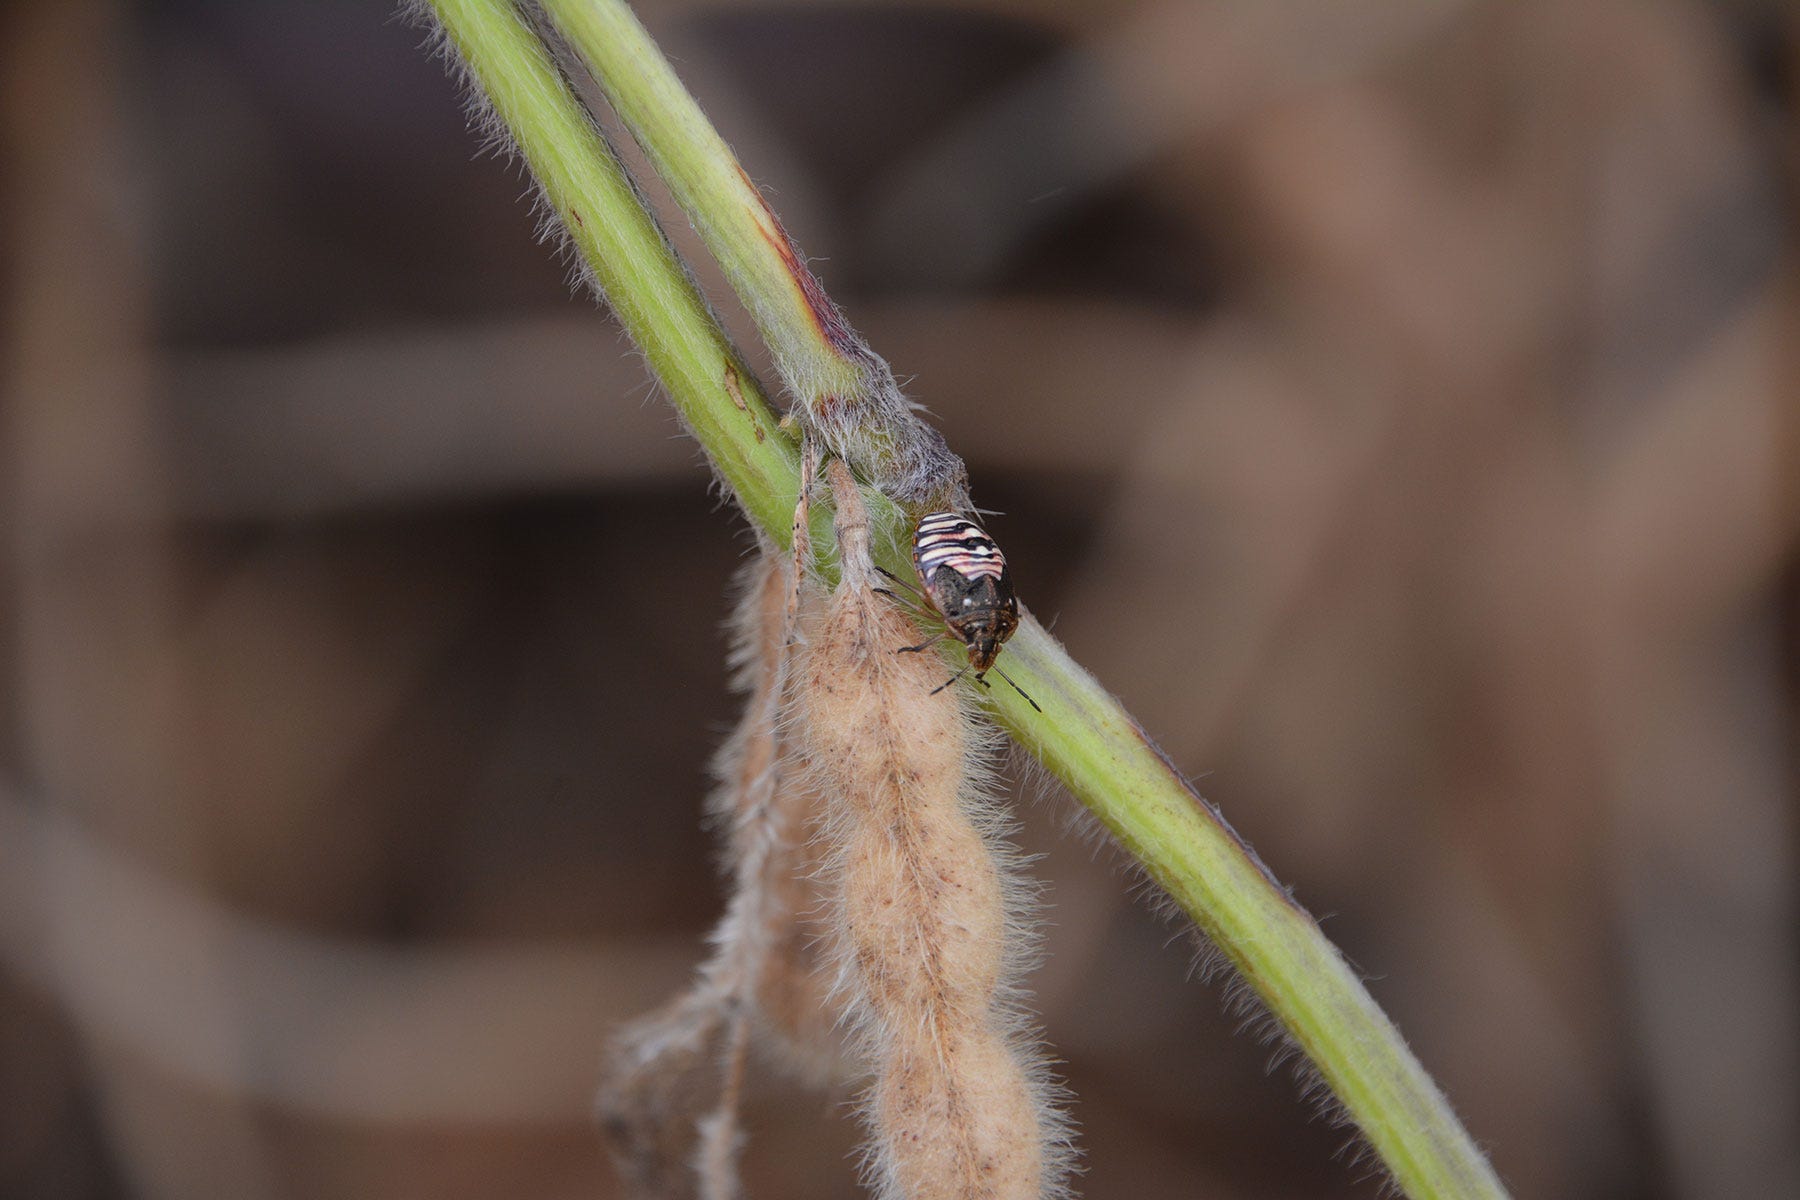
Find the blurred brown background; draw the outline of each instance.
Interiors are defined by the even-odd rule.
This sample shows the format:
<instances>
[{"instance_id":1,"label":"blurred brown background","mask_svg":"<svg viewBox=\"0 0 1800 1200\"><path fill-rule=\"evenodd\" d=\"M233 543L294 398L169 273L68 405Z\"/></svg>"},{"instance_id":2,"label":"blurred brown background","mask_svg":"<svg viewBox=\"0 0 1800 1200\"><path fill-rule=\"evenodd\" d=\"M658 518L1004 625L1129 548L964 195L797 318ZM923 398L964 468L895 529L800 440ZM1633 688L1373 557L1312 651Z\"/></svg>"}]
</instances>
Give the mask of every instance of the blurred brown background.
<instances>
[{"instance_id":1,"label":"blurred brown background","mask_svg":"<svg viewBox=\"0 0 1800 1200\"><path fill-rule=\"evenodd\" d=\"M839 298L965 455L1028 602L1145 722L1354 959L1520 1197L1800 1196L1794 814L1800 292L1791 250L1800 110L1800 17L1786 4L1425 0L777 5L683 0L643 11ZM519 173L476 149L452 86L387 0L20 0L0 15L0 420L0 1196L23 1198L605 1197L614 1193L587 1112L603 1031L678 987L721 900L700 811L704 760L733 714L721 669L725 582L748 544L618 333L534 240ZM1373 1197L1379 1189L1191 971L1191 947L1135 901L1115 855L1070 832L1070 801L1028 777L1015 797L1053 907L1039 1008L1076 1093L1088 1197ZM749 1112L754 1197L854 1196L844 1103L764 1078Z\"/></svg>"}]
</instances>

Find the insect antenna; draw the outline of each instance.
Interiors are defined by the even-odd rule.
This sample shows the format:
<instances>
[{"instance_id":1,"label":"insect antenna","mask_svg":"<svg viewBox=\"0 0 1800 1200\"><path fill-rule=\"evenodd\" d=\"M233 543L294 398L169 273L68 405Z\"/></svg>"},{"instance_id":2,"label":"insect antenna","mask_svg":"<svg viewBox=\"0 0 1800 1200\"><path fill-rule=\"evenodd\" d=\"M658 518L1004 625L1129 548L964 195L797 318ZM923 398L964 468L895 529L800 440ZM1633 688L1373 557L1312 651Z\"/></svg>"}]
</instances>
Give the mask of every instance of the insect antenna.
<instances>
[{"instance_id":1,"label":"insect antenna","mask_svg":"<svg viewBox=\"0 0 1800 1200\"><path fill-rule=\"evenodd\" d=\"M1026 692L1001 669L996 665L992 669L997 673L1030 704L1033 709L1041 714L1044 711L1030 695Z\"/></svg>"},{"instance_id":2,"label":"insect antenna","mask_svg":"<svg viewBox=\"0 0 1800 1200\"><path fill-rule=\"evenodd\" d=\"M960 680L969 671L969 667L965 665L964 667L929 693L929 695L935 695L950 687ZM977 681L984 682L978 674Z\"/></svg>"}]
</instances>

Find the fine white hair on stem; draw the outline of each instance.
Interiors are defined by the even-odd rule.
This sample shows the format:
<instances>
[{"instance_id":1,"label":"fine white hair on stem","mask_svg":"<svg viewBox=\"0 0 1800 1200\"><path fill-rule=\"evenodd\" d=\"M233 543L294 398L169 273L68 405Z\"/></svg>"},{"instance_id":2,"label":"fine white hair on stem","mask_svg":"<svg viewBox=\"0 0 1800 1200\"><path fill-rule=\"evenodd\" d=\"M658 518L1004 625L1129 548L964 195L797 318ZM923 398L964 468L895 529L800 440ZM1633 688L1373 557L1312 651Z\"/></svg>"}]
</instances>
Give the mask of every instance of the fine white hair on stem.
<instances>
[{"instance_id":1,"label":"fine white hair on stem","mask_svg":"<svg viewBox=\"0 0 1800 1200\"><path fill-rule=\"evenodd\" d=\"M827 805L834 952L856 1048L873 1076L862 1106L869 1133L865 1176L883 1200L1025 1200L1062 1194L1069 1165L1068 1132L1039 1042L1023 1014L1018 976L1033 944L1030 897L1019 881L997 808L985 793L992 759L991 739L955 690L943 690L940 659L895 651L920 639L916 625L879 595L870 553L868 516L848 469L834 459L829 468L843 577L795 672L795 714Z\"/></svg>"},{"instance_id":2,"label":"fine white hair on stem","mask_svg":"<svg viewBox=\"0 0 1800 1200\"><path fill-rule=\"evenodd\" d=\"M1056 808L1064 835L1084 843L1097 859L1111 862L1122 877L1128 894L1157 920L1174 930L1169 942L1185 941L1189 946L1188 979L1218 990L1220 1007L1235 1024L1235 1030L1270 1048L1264 1071L1271 1075L1286 1068L1294 1080L1298 1092L1317 1120L1347 1131L1347 1139L1338 1154L1349 1162L1369 1167L1371 1174L1381 1176L1383 1191L1394 1192L1396 1186L1347 1110L1318 1069L1220 947L1121 846L1092 812L1067 800L1059 784L1034 758L1016 755L1027 793Z\"/></svg>"}]
</instances>

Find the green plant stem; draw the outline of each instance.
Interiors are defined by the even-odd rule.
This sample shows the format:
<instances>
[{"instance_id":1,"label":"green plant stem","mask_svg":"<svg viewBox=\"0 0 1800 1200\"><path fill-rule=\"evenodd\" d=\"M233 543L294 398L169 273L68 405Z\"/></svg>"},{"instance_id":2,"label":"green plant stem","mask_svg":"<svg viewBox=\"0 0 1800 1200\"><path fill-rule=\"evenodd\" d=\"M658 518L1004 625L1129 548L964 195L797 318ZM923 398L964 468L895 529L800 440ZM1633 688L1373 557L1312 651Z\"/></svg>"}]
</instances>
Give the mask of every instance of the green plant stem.
<instances>
[{"instance_id":1,"label":"green plant stem","mask_svg":"<svg viewBox=\"0 0 1800 1200\"><path fill-rule=\"evenodd\" d=\"M1005 669L1044 706L1040 715L1004 686L985 694L995 717L1090 809L1220 948L1319 1072L1405 1194L1415 1197L1501 1197L1504 1190L1436 1087L1330 942L1215 812L1194 793L1117 702L1033 620L1026 620L1005 651ZM629 332L749 516L778 544L786 544L799 479L795 448L774 431L769 411L606 146L507 0L429 0L436 13L543 186L547 197ZM679 141L648 148L653 163L680 162L728 153L684 92L681 120L635 123L640 136ZM659 56L649 63L636 51L615 66L612 88L642 108L654 108L680 87ZM880 560L895 572L906 572L905 521L890 501L871 493ZM787 282L764 291L748 271L732 278L752 312L796 303ZM706 210L716 202L723 226L743 200L734 190L714 193L699 175L690 202ZM647 80L640 90L628 83L633 64L642 64ZM815 521L815 546L828 549L828 525ZM728 369L737 374L739 398L722 383ZM610 0L583 0L600 11L618 7ZM573 10L575 0L555 0L558 11Z\"/></svg>"},{"instance_id":2,"label":"green plant stem","mask_svg":"<svg viewBox=\"0 0 1800 1200\"><path fill-rule=\"evenodd\" d=\"M431 0L431 9L541 187L544 203L553 211L596 284L728 486L760 527L786 531L798 492L798 449L781 430L752 373L742 362L577 97L571 94L541 40L509 3L498 0Z\"/></svg>"},{"instance_id":3,"label":"green plant stem","mask_svg":"<svg viewBox=\"0 0 1800 1200\"><path fill-rule=\"evenodd\" d=\"M1231 829L1186 783L1130 716L1034 619L1025 621L1005 649L1004 668L1046 711L1037 715L1021 698L997 684L986 697L1003 727L1080 798L1220 949L1311 1062L1405 1194L1412 1197L1502 1197L1506 1192L1436 1086L1333 945Z\"/></svg>"},{"instance_id":4,"label":"green plant stem","mask_svg":"<svg viewBox=\"0 0 1800 1200\"><path fill-rule=\"evenodd\" d=\"M749 312L789 386L809 407L826 397L859 397L867 389L866 362L827 332L842 318L811 274L776 217L627 4L605 0L542 0L543 9L590 69L617 114L645 152L740 297L746 297Z\"/></svg>"}]
</instances>

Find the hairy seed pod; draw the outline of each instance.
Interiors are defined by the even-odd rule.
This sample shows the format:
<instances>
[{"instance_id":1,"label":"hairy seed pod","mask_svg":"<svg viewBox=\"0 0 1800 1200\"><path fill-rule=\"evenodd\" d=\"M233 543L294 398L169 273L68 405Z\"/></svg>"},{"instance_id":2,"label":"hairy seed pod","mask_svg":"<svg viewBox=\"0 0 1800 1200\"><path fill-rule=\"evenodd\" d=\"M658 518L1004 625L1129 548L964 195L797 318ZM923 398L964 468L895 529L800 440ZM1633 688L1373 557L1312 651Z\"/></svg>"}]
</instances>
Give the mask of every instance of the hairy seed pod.
<instances>
[{"instance_id":1,"label":"hairy seed pod","mask_svg":"<svg viewBox=\"0 0 1800 1200\"><path fill-rule=\"evenodd\" d=\"M737 1114L753 1017L763 995L778 992L784 1005L771 1025L793 1061L817 1075L820 1063L832 1062L830 1022L815 1016L805 1021L793 1007L827 993L796 929L813 903L808 885L806 831L812 798L793 754L782 751L779 717L787 696L787 662L800 598L817 592L803 581L792 582L781 558L765 552L750 567L733 625L734 683L746 696L745 713L717 757L711 811L726 827L724 859L733 885L726 912L712 934L713 951L691 988L659 1011L627 1027L611 1043L599 1104L611 1150L631 1196L723 1200L738 1195L736 1160L740 1142Z\"/></svg>"},{"instance_id":2,"label":"hairy seed pod","mask_svg":"<svg viewBox=\"0 0 1800 1200\"><path fill-rule=\"evenodd\" d=\"M609 1039L596 1105L603 1135L627 1196L647 1200L653 1197L690 1200L704 1194L696 1162L705 1116L716 1109L724 1086L722 1073L731 1034L719 994L701 983L684 992L662 1008L634 1021Z\"/></svg>"},{"instance_id":3,"label":"hairy seed pod","mask_svg":"<svg viewBox=\"0 0 1800 1200\"><path fill-rule=\"evenodd\" d=\"M1028 941L992 804L980 792L984 737L954 691L934 691L941 668L932 657L894 652L918 639L913 622L875 591L864 508L846 469L831 463L843 578L796 674L796 709L820 787L827 792L836 894L834 942L854 1033L874 1077L864 1109L871 1132L867 1174L884 1200L1032 1200L1059 1191L1066 1168L1066 1138L1039 1053L1025 1036L1012 985L1022 946Z\"/></svg>"},{"instance_id":4,"label":"hairy seed pod","mask_svg":"<svg viewBox=\"0 0 1800 1200\"><path fill-rule=\"evenodd\" d=\"M843 1044L840 1007L833 998L831 965L822 947L826 935L821 888L823 842L813 835L822 805L804 756L791 736L782 736L777 767L776 818L792 850L782 860L780 873L771 872L767 884L771 912L787 916L773 925L755 990L758 1041L791 1075L819 1087L846 1080L853 1070Z\"/></svg>"}]
</instances>

